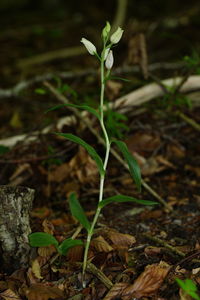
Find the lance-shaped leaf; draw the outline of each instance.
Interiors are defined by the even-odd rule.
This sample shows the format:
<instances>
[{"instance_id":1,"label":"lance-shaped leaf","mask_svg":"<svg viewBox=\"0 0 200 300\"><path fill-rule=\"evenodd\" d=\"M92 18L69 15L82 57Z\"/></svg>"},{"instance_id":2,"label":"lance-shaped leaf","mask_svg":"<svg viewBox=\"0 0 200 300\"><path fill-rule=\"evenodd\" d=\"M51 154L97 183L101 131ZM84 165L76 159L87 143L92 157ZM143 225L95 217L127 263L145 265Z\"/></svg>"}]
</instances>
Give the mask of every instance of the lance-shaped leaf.
<instances>
[{"instance_id":1,"label":"lance-shaped leaf","mask_svg":"<svg viewBox=\"0 0 200 300\"><path fill-rule=\"evenodd\" d=\"M89 154L95 161L97 165L99 172L101 176L104 176L105 173L102 160L93 147L86 143L85 141L78 137L72 134L58 133L54 133L65 138L71 141L80 145L86 149Z\"/></svg>"},{"instance_id":2,"label":"lance-shaped leaf","mask_svg":"<svg viewBox=\"0 0 200 300\"><path fill-rule=\"evenodd\" d=\"M66 255L68 250L73 247L79 245L83 245L83 242L80 240L76 240L69 238L70 239L65 239L58 247L58 252L63 255Z\"/></svg>"},{"instance_id":3,"label":"lance-shaped leaf","mask_svg":"<svg viewBox=\"0 0 200 300\"><path fill-rule=\"evenodd\" d=\"M91 226L89 220L88 222L87 216L86 216L84 211L77 198L75 193L71 193L69 197L69 202L71 213L82 225L87 231L89 231Z\"/></svg>"},{"instance_id":4,"label":"lance-shaped leaf","mask_svg":"<svg viewBox=\"0 0 200 300\"><path fill-rule=\"evenodd\" d=\"M46 113L50 111L53 111L63 107L67 106L75 108L79 108L80 109L85 110L93 114L94 115L100 120L100 116L98 112L93 108L89 106L85 105L68 104L67 104L59 104L61 105L57 105L50 108L44 113Z\"/></svg>"},{"instance_id":5,"label":"lance-shaped leaf","mask_svg":"<svg viewBox=\"0 0 200 300\"><path fill-rule=\"evenodd\" d=\"M113 141L117 146L122 153L128 165L130 173L134 180L139 191L141 191L141 175L140 168L136 160L133 156L129 151L126 144L124 142L116 140L113 140Z\"/></svg>"},{"instance_id":6,"label":"lance-shaped leaf","mask_svg":"<svg viewBox=\"0 0 200 300\"><path fill-rule=\"evenodd\" d=\"M31 247L45 247L51 245L58 246L58 242L54 237L53 235L43 232L36 232L29 235L29 243Z\"/></svg>"},{"instance_id":7,"label":"lance-shaped leaf","mask_svg":"<svg viewBox=\"0 0 200 300\"><path fill-rule=\"evenodd\" d=\"M99 202L98 206L101 208L105 207L104 206L109 204L113 202L132 202L144 205L154 205L159 203L153 201L143 200L128 196L124 195L117 195L104 199L100 202Z\"/></svg>"}]
</instances>

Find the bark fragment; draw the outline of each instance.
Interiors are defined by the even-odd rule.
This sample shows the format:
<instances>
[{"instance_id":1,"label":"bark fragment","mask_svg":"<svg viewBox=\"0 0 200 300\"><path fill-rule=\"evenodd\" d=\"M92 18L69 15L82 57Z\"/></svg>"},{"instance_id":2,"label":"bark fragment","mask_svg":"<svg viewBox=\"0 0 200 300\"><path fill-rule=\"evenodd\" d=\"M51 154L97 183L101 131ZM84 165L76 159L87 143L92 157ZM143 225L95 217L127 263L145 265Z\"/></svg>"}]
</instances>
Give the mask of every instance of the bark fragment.
<instances>
[{"instance_id":1,"label":"bark fragment","mask_svg":"<svg viewBox=\"0 0 200 300\"><path fill-rule=\"evenodd\" d=\"M26 187L16 186L18 187L8 186L0 186L0 250L1 254L0 259L0 269L6 273L10 273L17 269L21 267L27 267L29 258L29 252L30 248L28 242L28 236L31 232L29 221L29 213L32 207L32 203L34 196L34 190Z\"/></svg>"}]
</instances>

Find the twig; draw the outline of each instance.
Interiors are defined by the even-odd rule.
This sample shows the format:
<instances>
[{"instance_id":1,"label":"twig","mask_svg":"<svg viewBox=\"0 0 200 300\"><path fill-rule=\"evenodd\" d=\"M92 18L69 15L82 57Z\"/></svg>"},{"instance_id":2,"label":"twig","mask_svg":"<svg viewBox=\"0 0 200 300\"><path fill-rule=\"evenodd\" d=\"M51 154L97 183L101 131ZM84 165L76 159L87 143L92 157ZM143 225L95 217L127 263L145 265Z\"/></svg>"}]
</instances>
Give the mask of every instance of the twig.
<instances>
[{"instance_id":1,"label":"twig","mask_svg":"<svg viewBox=\"0 0 200 300\"><path fill-rule=\"evenodd\" d=\"M100 136L94 129L92 126L91 122L86 118L82 118L82 116L76 108L69 107L69 110L73 111L73 112L87 127L97 139L99 142L105 146L105 142L104 141ZM165 201L163 198L158 195L156 191L151 188L147 183L142 180L142 184L145 189L151 194L169 211L173 210L172 209ZM68 102L67 98L63 95L58 92L50 83L46 82L43 84L55 95L57 99L63 103L67 104ZM112 147L111 152L116 159L127 169L129 169L127 164L124 161Z\"/></svg>"},{"instance_id":2,"label":"twig","mask_svg":"<svg viewBox=\"0 0 200 300\"><path fill-rule=\"evenodd\" d=\"M199 124L195 121L187 116L181 112L180 111L176 111L175 114L177 115L187 123L191 125L192 127L198 131L200 131L200 124Z\"/></svg>"},{"instance_id":3,"label":"twig","mask_svg":"<svg viewBox=\"0 0 200 300\"><path fill-rule=\"evenodd\" d=\"M88 262L87 265L86 270L91 273L95 276L109 289L111 289L113 285L113 284L107 276L99 269L93 264L90 262Z\"/></svg>"},{"instance_id":4,"label":"twig","mask_svg":"<svg viewBox=\"0 0 200 300\"><path fill-rule=\"evenodd\" d=\"M142 235L146 238L157 243L158 244L163 246L168 249L172 252L179 256L184 257L186 256L186 254L174 247L170 245L166 242L156 237L152 236L151 235L147 233L143 233Z\"/></svg>"}]
</instances>

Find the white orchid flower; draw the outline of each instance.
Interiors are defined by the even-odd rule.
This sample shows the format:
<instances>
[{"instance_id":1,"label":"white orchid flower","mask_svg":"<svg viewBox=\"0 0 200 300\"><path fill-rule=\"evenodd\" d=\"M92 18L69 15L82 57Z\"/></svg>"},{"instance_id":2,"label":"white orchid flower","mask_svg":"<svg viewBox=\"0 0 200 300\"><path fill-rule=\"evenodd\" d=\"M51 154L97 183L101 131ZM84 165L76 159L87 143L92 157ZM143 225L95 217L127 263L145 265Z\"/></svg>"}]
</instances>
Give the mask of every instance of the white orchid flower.
<instances>
[{"instance_id":1,"label":"white orchid flower","mask_svg":"<svg viewBox=\"0 0 200 300\"><path fill-rule=\"evenodd\" d=\"M91 55L93 55L97 52L96 49L96 48L93 43L88 40L84 38L81 39L81 43L83 43L86 48Z\"/></svg>"}]
</instances>

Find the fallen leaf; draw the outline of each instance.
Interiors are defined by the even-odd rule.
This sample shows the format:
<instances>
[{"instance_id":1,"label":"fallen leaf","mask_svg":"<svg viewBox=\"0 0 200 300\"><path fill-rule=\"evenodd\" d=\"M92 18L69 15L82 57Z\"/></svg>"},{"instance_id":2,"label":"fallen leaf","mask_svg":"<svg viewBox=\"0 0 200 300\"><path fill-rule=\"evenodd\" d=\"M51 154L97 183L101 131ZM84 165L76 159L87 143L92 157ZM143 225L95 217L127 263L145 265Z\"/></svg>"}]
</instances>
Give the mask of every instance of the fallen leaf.
<instances>
[{"instance_id":1,"label":"fallen leaf","mask_svg":"<svg viewBox=\"0 0 200 300\"><path fill-rule=\"evenodd\" d=\"M113 248L109 244L102 236L98 236L98 237L93 239L91 244L92 244L93 247L99 252L109 252L113 250Z\"/></svg>"},{"instance_id":2,"label":"fallen leaf","mask_svg":"<svg viewBox=\"0 0 200 300\"><path fill-rule=\"evenodd\" d=\"M161 142L160 136L153 133L138 132L133 135L130 136L126 141L126 143L131 153L136 152L142 156L147 157L148 157L160 146Z\"/></svg>"},{"instance_id":3,"label":"fallen leaf","mask_svg":"<svg viewBox=\"0 0 200 300\"><path fill-rule=\"evenodd\" d=\"M121 82L117 82L112 80L108 80L106 86L106 94L109 100L111 100L111 101L116 98L119 94L119 93L123 86Z\"/></svg>"},{"instance_id":4,"label":"fallen leaf","mask_svg":"<svg viewBox=\"0 0 200 300\"><path fill-rule=\"evenodd\" d=\"M74 246L74 247L69 249L67 253L67 257L70 262L77 262L82 261L84 248L82 245L76 245L78 246Z\"/></svg>"},{"instance_id":5,"label":"fallen leaf","mask_svg":"<svg viewBox=\"0 0 200 300\"><path fill-rule=\"evenodd\" d=\"M107 294L103 299L104 300L109 300L116 299L117 297L119 298L124 290L128 285L127 283L121 282L122 283L117 283L113 285L113 286L109 291Z\"/></svg>"},{"instance_id":6,"label":"fallen leaf","mask_svg":"<svg viewBox=\"0 0 200 300\"><path fill-rule=\"evenodd\" d=\"M41 275L41 270L40 265L37 258L32 262L32 268L31 268L34 275L37 279L42 279L43 277Z\"/></svg>"},{"instance_id":7,"label":"fallen leaf","mask_svg":"<svg viewBox=\"0 0 200 300\"><path fill-rule=\"evenodd\" d=\"M45 258L50 257L52 254L57 252L57 251L54 245L48 245L50 246L43 247L39 247L38 250L38 255Z\"/></svg>"},{"instance_id":8,"label":"fallen leaf","mask_svg":"<svg viewBox=\"0 0 200 300\"><path fill-rule=\"evenodd\" d=\"M52 235L54 234L54 226L53 225L49 220L45 219L42 223L43 228L44 232Z\"/></svg>"},{"instance_id":9,"label":"fallen leaf","mask_svg":"<svg viewBox=\"0 0 200 300\"><path fill-rule=\"evenodd\" d=\"M58 166L54 166L52 170L48 172L48 181L51 182L55 182L59 183L63 181L68 177L70 173L69 164L67 163L63 163L63 164Z\"/></svg>"},{"instance_id":10,"label":"fallen leaf","mask_svg":"<svg viewBox=\"0 0 200 300\"><path fill-rule=\"evenodd\" d=\"M111 229L107 229L105 232L107 237L111 240L114 245L124 247L129 247L136 242L136 241L135 237L129 234L123 234L115 230Z\"/></svg>"},{"instance_id":11,"label":"fallen leaf","mask_svg":"<svg viewBox=\"0 0 200 300\"><path fill-rule=\"evenodd\" d=\"M123 298L123 300L128 300L134 298L132 297L138 298L146 296L150 296L156 292L161 286L170 268L170 266L165 262L162 261L158 264L156 264L148 265L143 272L134 282L134 283L125 289L122 294Z\"/></svg>"},{"instance_id":12,"label":"fallen leaf","mask_svg":"<svg viewBox=\"0 0 200 300\"><path fill-rule=\"evenodd\" d=\"M8 300L22 300L22 298L18 296L15 292L10 289L5 290L4 292L0 293L0 295L3 299Z\"/></svg>"},{"instance_id":13,"label":"fallen leaf","mask_svg":"<svg viewBox=\"0 0 200 300\"><path fill-rule=\"evenodd\" d=\"M62 291L56 287L52 287L41 284L37 283L39 284L34 284L29 287L30 288L25 289L25 294L28 299L29 300L43 300L56 299L60 299L64 296Z\"/></svg>"},{"instance_id":14,"label":"fallen leaf","mask_svg":"<svg viewBox=\"0 0 200 300\"><path fill-rule=\"evenodd\" d=\"M95 162L90 156L86 150L82 147L79 147L79 151L78 152L70 161L68 165L68 169L70 170L70 176L73 178L77 178L80 182L84 184L89 182L90 184L96 182L98 173L98 170Z\"/></svg>"}]
</instances>

